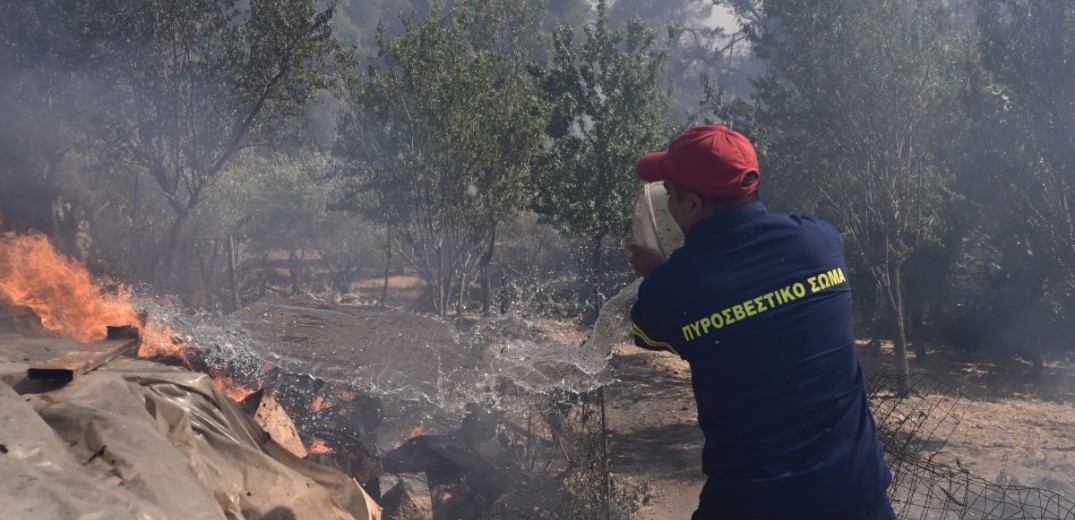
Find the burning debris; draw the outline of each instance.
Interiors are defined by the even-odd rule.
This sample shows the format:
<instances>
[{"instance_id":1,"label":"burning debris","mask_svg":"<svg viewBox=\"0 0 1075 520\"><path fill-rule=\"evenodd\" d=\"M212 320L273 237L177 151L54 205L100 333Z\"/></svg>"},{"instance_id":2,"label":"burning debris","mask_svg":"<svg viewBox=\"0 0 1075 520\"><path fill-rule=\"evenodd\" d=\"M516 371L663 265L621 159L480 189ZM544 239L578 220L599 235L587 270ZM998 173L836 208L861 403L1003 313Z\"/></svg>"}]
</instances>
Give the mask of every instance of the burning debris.
<instances>
[{"instance_id":1,"label":"burning debris","mask_svg":"<svg viewBox=\"0 0 1075 520\"><path fill-rule=\"evenodd\" d=\"M130 289L122 285L117 287L115 294L103 292L83 265L59 253L42 233L22 236L0 237L0 301L16 308L27 308L37 319L40 326L39 334L70 338L85 343L107 339L109 326L131 326L137 328L140 336L139 356L145 358L168 355L186 358L186 346L167 326L148 321L132 306Z\"/></svg>"},{"instance_id":2,"label":"burning debris","mask_svg":"<svg viewBox=\"0 0 1075 520\"><path fill-rule=\"evenodd\" d=\"M297 457L306 458L313 449L313 445L309 451L302 440L292 419L276 400L263 389L250 395L240 403L244 411L277 443Z\"/></svg>"},{"instance_id":3,"label":"burning debris","mask_svg":"<svg viewBox=\"0 0 1075 520\"><path fill-rule=\"evenodd\" d=\"M17 309L26 309L36 320L22 322L32 324L29 331L39 335L63 337L86 343L108 339L110 327L126 327L134 329L139 340L138 356L144 358L176 358L189 367L197 363L191 359L191 348L169 326L152 321L136 309L132 302L133 294L129 286L117 285L114 293L104 291L82 264L58 252L45 235L36 233L23 236L0 236L0 302ZM239 384L218 368L206 366L202 371L210 375L219 391L237 401L242 401L254 391Z\"/></svg>"},{"instance_id":4,"label":"burning debris","mask_svg":"<svg viewBox=\"0 0 1075 520\"><path fill-rule=\"evenodd\" d=\"M382 479L391 486L384 503L407 503L399 509L428 515L422 518L464 520L490 518L491 511L506 511L505 496L517 501L522 494L509 492L529 471L549 469L556 452L555 420L547 419L542 427L535 427L532 410L526 427L519 426L491 406L466 405L464 415L444 402L479 396L496 398L499 407L517 399L522 414L536 392L514 385L502 386L496 381L520 379L511 365L490 365L481 358L488 353L482 344L461 344L444 322L393 311L350 311L308 306L302 302L272 302L253 305L238 313L244 332L251 323L268 324L267 330L250 326L252 337L271 348L242 358L223 354L212 340L197 346L134 307L131 289L119 285L105 292L82 265L56 252L43 235L0 238L0 304L17 311L21 329L36 336L69 338L92 345L108 336L108 326L127 326L137 333L140 357L188 369L204 374L217 393L242 404L237 408L250 418L250 438L278 457L320 467L329 467L359 484L372 500L381 499ZM576 362L539 374L532 385L578 371ZM341 334L347 343L323 339L324 330L362 330L361 334ZM550 478L542 487L555 490L558 484ZM478 336L495 333L492 328L476 330ZM481 376L484 372L501 373L501 378Z\"/></svg>"},{"instance_id":5,"label":"burning debris","mask_svg":"<svg viewBox=\"0 0 1075 520\"><path fill-rule=\"evenodd\" d=\"M421 434L409 439L381 459L385 472L399 475L422 474L429 493L433 519L448 518L470 519L478 517L492 506L505 492L518 473L518 466L495 440L499 424L499 416L477 406L472 406L470 414L464 419L459 429L444 435ZM405 490L392 489L404 496L413 496L417 491L409 487ZM397 487L403 484L405 478L401 478Z\"/></svg>"},{"instance_id":6,"label":"burning debris","mask_svg":"<svg viewBox=\"0 0 1075 520\"><path fill-rule=\"evenodd\" d=\"M352 477L296 459L309 455L295 426L278 402L263 389L256 393L240 382L228 363L212 363L167 327L151 321L134 309L130 289L120 286L112 293L101 289L83 266L57 253L42 234L0 238L0 309L18 309L12 313L21 322L18 328L36 338L0 348L3 381L16 381L24 365L14 363L60 354L59 359L92 357L94 365L81 364L83 372L115 360L70 385L41 389L50 394L38 412L51 424L50 434L70 435L94 454L83 464L114 464L127 469L116 473L122 481L128 473L139 476L140 484L128 483L135 496L112 497L105 492L99 500L111 500L132 512L146 508L167 510L170 496L178 508L185 499L188 513L209 517L213 508L231 517L270 515L271 504L297 503L287 508L305 518L370 518L377 505L352 484ZM139 357L175 359L211 377L131 359L113 359L134 341L139 344ZM162 471L171 451L157 445L149 453L140 450L166 439L187 455L176 453L173 462L192 460L190 480L180 474L187 463ZM9 442L18 461L28 440L19 438L37 419L3 430L17 434ZM73 495L70 507L104 511L111 509L74 505L83 498ZM112 420L112 412L127 406L143 410L124 412ZM84 402L71 409L58 405L67 400ZM111 334L127 336L110 343L99 343ZM40 483L54 478L22 472ZM92 411L102 402L113 402L106 411ZM3 403L27 409L20 398ZM98 433L86 438L81 429L92 428ZM49 449L54 456L63 456L67 449ZM376 458L365 472L375 476ZM23 436L28 438L48 436L40 432ZM12 389L0 383L0 395ZM155 498L141 504L146 492ZM109 517L128 518L117 512Z\"/></svg>"},{"instance_id":7,"label":"burning debris","mask_svg":"<svg viewBox=\"0 0 1075 520\"><path fill-rule=\"evenodd\" d=\"M133 358L118 358L62 386L34 387L23 385L27 364L38 358L85 348L73 340L54 338L10 339L0 337L0 430L5 449L0 478L7 484L0 492L7 513L13 517L69 518L87 513L115 519L156 518L270 518L275 510L290 510L296 518L375 519L378 508L350 476L299 459L277 441L279 429L268 435L256 425L267 423L247 416L235 403L218 392L208 376Z\"/></svg>"}]
</instances>

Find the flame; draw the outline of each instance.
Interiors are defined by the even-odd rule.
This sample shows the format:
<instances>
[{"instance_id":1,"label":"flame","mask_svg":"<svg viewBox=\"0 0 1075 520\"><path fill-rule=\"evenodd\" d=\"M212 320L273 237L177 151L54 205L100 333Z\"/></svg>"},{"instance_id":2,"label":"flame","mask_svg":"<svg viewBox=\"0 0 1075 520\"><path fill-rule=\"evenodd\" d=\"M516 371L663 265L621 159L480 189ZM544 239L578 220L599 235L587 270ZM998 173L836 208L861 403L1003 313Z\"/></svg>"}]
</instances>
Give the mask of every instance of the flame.
<instances>
[{"instance_id":1,"label":"flame","mask_svg":"<svg viewBox=\"0 0 1075 520\"><path fill-rule=\"evenodd\" d=\"M231 377L227 375L221 374L210 368L209 374L215 386L219 392L237 402L241 402L255 392L239 384Z\"/></svg>"},{"instance_id":2,"label":"flame","mask_svg":"<svg viewBox=\"0 0 1075 520\"><path fill-rule=\"evenodd\" d=\"M186 360L186 346L167 326L144 321L131 303L132 294L129 288L121 286L115 295L104 293L94 281L88 270L78 262L57 252L44 234L36 233L25 236L0 237L0 300L12 305L29 308L38 316L45 333L68 338L85 343L102 340L107 337L107 327L128 325L138 328L142 341L139 347L139 356L147 357L171 354Z\"/></svg>"},{"instance_id":3,"label":"flame","mask_svg":"<svg viewBox=\"0 0 1075 520\"><path fill-rule=\"evenodd\" d=\"M317 395L313 400L311 406L311 411L315 412L319 412L327 406L330 402L325 397L321 395Z\"/></svg>"},{"instance_id":4,"label":"flame","mask_svg":"<svg viewBox=\"0 0 1075 520\"><path fill-rule=\"evenodd\" d=\"M170 326L148 321L139 330L141 342L139 346L138 356L142 358L151 358L172 355L177 356L189 365L187 344L180 339Z\"/></svg>"},{"instance_id":5,"label":"flame","mask_svg":"<svg viewBox=\"0 0 1075 520\"><path fill-rule=\"evenodd\" d=\"M334 450L330 447L322 440L318 438L314 438L312 442L308 451L311 453L320 454L329 454L334 453Z\"/></svg>"},{"instance_id":6,"label":"flame","mask_svg":"<svg viewBox=\"0 0 1075 520\"><path fill-rule=\"evenodd\" d=\"M43 234L0 238L0 296L9 303L29 308L38 316L45 331L53 334L71 338L84 343L105 339L108 325L137 325L140 321L138 315L128 303L129 294L125 289L114 295L102 295L97 285L93 283L90 273L80 264L56 251Z\"/></svg>"},{"instance_id":7,"label":"flame","mask_svg":"<svg viewBox=\"0 0 1075 520\"><path fill-rule=\"evenodd\" d=\"M128 325L138 328L141 341L138 352L139 357L147 358L171 355L178 356L189 366L188 346L169 326L143 319L131 303L133 295L129 288L121 286L115 294L106 294L94 281L89 271L78 262L57 252L45 235L36 233L24 236L0 237L0 301L30 309L38 316L45 333L73 339L85 343L102 340L107 337L107 327ZM221 393L237 401L241 401L253 393L229 377L209 370L215 385Z\"/></svg>"}]
</instances>

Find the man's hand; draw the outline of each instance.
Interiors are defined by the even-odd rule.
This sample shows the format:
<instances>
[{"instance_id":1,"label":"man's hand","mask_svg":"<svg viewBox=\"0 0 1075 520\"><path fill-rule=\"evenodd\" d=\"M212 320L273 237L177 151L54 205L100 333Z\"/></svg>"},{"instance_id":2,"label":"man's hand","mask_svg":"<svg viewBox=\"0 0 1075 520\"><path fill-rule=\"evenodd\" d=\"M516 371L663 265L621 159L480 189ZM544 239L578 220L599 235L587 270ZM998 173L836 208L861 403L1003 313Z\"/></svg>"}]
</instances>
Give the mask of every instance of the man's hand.
<instances>
[{"instance_id":1,"label":"man's hand","mask_svg":"<svg viewBox=\"0 0 1075 520\"><path fill-rule=\"evenodd\" d=\"M628 260L635 272L644 279L648 278L656 268L665 262L664 256L657 250L629 241L625 246L628 253Z\"/></svg>"}]
</instances>

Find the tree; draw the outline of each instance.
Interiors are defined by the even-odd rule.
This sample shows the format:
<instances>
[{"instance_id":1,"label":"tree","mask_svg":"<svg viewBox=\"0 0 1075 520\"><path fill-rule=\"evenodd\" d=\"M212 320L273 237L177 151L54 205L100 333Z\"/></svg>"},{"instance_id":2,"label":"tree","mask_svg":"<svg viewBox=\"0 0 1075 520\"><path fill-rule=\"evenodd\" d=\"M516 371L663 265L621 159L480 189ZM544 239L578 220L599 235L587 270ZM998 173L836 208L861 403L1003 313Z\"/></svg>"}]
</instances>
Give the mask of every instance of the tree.
<instances>
[{"instance_id":1,"label":"tree","mask_svg":"<svg viewBox=\"0 0 1075 520\"><path fill-rule=\"evenodd\" d=\"M978 47L966 100L968 111L978 115L969 146L976 152L964 171L968 184L975 187L975 198L997 217L988 229L1002 252L1003 276L997 279L998 301L994 302L1006 319L998 324L1010 332L1039 367L1043 364L1044 347L1067 335L1060 330L1075 301L1075 93L1075 36L1071 29L1075 21L1075 4L1060 0L986 0L980 5Z\"/></svg>"},{"instance_id":2,"label":"tree","mask_svg":"<svg viewBox=\"0 0 1075 520\"><path fill-rule=\"evenodd\" d=\"M339 13L334 21L335 29L341 39L348 44L355 45L363 49L376 49L379 24L383 22L388 26L389 32L393 35L402 30L401 20L413 16L426 16L431 6L430 0L338 0Z\"/></svg>"},{"instance_id":3,"label":"tree","mask_svg":"<svg viewBox=\"0 0 1075 520\"><path fill-rule=\"evenodd\" d=\"M573 236L587 241L595 307L599 307L603 298L602 265L607 239L626 237L629 227L629 215L640 185L634 173L635 164L643 153L665 148L674 125L668 114L669 92L664 88L667 54L657 47L654 33L637 17L618 30L609 26L606 4L603 0L597 3L597 19L592 26L586 27L581 45L575 44L572 28L562 26L554 33L552 57L541 76L543 93L554 106L548 132L552 139L543 157L536 192L536 209L544 217Z\"/></svg>"},{"instance_id":4,"label":"tree","mask_svg":"<svg viewBox=\"0 0 1075 520\"><path fill-rule=\"evenodd\" d=\"M311 0L258 0L130 1L108 0L63 4L67 10L66 36L78 40L80 48L94 49L77 70L95 86L83 109L88 127L86 133L89 143L114 165L144 174L164 197L174 216L157 264L157 279L181 288L172 275L184 278L191 217L221 177L227 175L234 158L242 150L262 146L277 146L297 128L296 122L321 90L331 86L337 60L343 56L337 42L333 40L329 23L334 7L317 12ZM180 261L180 269L174 269L174 260Z\"/></svg>"},{"instance_id":5,"label":"tree","mask_svg":"<svg viewBox=\"0 0 1075 520\"><path fill-rule=\"evenodd\" d=\"M852 253L878 284L893 330L899 375L905 383L908 376L904 264L921 245L934 242L943 226L941 218L951 177L933 153L950 125L957 92L953 76L957 63L954 40L949 33L951 15L937 0L828 0L808 3L789 1L765 2L762 7L767 23L751 30L758 55L768 64L766 75L758 82L759 128L764 128L777 173L772 176L793 182L795 191L814 200L819 211L832 218L850 240ZM926 352L917 344L919 357Z\"/></svg>"},{"instance_id":6,"label":"tree","mask_svg":"<svg viewBox=\"0 0 1075 520\"><path fill-rule=\"evenodd\" d=\"M414 267L430 288L432 308L443 317L454 302L459 312L475 268L486 271L495 249L497 227L501 221L516 214L524 204L531 160L542 140L546 109L526 68L534 50L537 19L525 0L499 0L495 2L460 1L450 11L436 6L425 20L407 19L403 35L389 40L382 27L379 58L371 64L367 75L355 81L348 89L349 112L342 117L337 148L346 175L358 181L359 191L351 194L348 203L390 227L396 251ZM483 276L483 309L488 311L488 280Z\"/></svg>"},{"instance_id":7,"label":"tree","mask_svg":"<svg viewBox=\"0 0 1075 520\"><path fill-rule=\"evenodd\" d=\"M344 188L345 180L332 175L337 165L327 153L298 152L291 154L244 154L236 166L242 174L222 179L217 194L195 224L203 231L202 235L213 237L235 236L246 249L264 255L274 251L288 251L292 293L308 288L305 278L312 262L306 260L307 253L316 253L317 265L327 273L326 286L341 295L349 293L359 273L374 264L381 251L369 222L357 215L331 209L340 190Z\"/></svg>"},{"instance_id":8,"label":"tree","mask_svg":"<svg viewBox=\"0 0 1075 520\"><path fill-rule=\"evenodd\" d=\"M722 2L710 0L618 0L609 7L609 19L612 24L621 24L636 16L653 27L668 28L668 78L676 88L672 101L678 115L688 110L703 93L704 86L700 79L719 84L724 91L745 98L750 97L749 77L756 67L747 44L747 35L734 21L734 10Z\"/></svg>"},{"instance_id":9,"label":"tree","mask_svg":"<svg viewBox=\"0 0 1075 520\"><path fill-rule=\"evenodd\" d=\"M77 60L87 53L62 36L63 14L51 0L7 0L0 3L0 111L4 116L0 131L0 214L6 214L8 224L21 229L32 227L43 231L56 232L50 209L59 196L58 176L64 160L73 146L74 136L67 122L71 115L67 96L77 91L70 75L64 67L57 67L52 58L59 53Z\"/></svg>"}]
</instances>

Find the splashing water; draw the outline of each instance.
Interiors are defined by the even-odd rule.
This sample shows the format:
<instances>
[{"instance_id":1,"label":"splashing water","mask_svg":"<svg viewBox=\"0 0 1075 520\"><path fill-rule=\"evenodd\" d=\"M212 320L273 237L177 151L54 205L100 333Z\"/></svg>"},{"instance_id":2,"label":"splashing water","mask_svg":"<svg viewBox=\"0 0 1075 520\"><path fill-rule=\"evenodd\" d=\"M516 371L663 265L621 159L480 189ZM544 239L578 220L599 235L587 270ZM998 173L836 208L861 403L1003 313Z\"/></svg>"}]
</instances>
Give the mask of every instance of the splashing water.
<instances>
[{"instance_id":1,"label":"splashing water","mask_svg":"<svg viewBox=\"0 0 1075 520\"><path fill-rule=\"evenodd\" d=\"M559 392L586 393L613 381L609 365L614 347L629 341L629 310L637 296L638 281L607 301L587 339L579 345L554 338L539 325L521 316L503 316L483 319L461 331L446 323L429 317L381 309L317 308L282 300L265 299L229 316L190 311L158 299L141 297L135 302L155 319L168 324L212 366L225 366L249 379L264 380L269 371L275 368L305 378L349 387L391 402L420 402L443 412L459 412L469 403L486 403L497 407L506 406L502 399L505 383L529 394Z\"/></svg>"},{"instance_id":2,"label":"splashing water","mask_svg":"<svg viewBox=\"0 0 1075 520\"><path fill-rule=\"evenodd\" d=\"M85 341L103 340L106 325L136 324L143 334L142 357L176 355L189 365L194 352L201 370L207 370L222 391L239 400L262 384L279 382L281 372L312 401L325 386L361 391L384 401L386 407L408 408L417 402L428 416L460 413L471 403L482 403L503 410L509 406L502 398L506 391L536 395L562 392L585 393L610 382L609 358L615 345L626 340L626 315L638 285L630 286L607 303L588 339L580 345L555 339L536 324L518 315L483 319L461 331L437 319L399 311L328 307L284 300L263 300L231 315L192 310L171 299L151 296L149 288L121 288L115 295L103 290L83 266L57 253L42 235L4 241L0 250L0 271L8 274L0 278L0 299L34 309L47 331Z\"/></svg>"}]
</instances>

